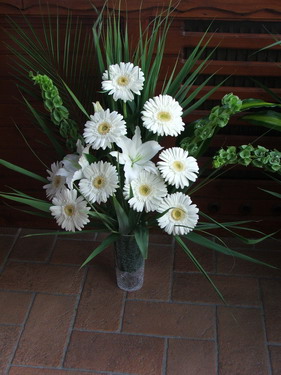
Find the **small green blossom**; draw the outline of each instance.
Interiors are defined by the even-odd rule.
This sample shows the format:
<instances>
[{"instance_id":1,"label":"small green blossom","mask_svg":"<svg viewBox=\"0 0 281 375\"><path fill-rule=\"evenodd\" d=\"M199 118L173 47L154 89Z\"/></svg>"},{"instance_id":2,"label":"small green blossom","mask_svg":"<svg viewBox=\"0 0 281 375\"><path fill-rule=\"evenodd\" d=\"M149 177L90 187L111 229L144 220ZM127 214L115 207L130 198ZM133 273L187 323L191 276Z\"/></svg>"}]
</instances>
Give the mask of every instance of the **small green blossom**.
<instances>
[{"instance_id":1,"label":"small green blossom","mask_svg":"<svg viewBox=\"0 0 281 375\"><path fill-rule=\"evenodd\" d=\"M231 93L229 93L224 96L222 100L222 105L227 107L229 112L229 114L234 114L240 111L242 104L242 102L238 96L234 95Z\"/></svg>"},{"instance_id":2,"label":"small green blossom","mask_svg":"<svg viewBox=\"0 0 281 375\"><path fill-rule=\"evenodd\" d=\"M211 114L209 116L209 120L215 123L215 125L219 127L223 127L226 126L229 120L229 115L225 110L225 109L219 106L216 106L211 110Z\"/></svg>"}]
</instances>

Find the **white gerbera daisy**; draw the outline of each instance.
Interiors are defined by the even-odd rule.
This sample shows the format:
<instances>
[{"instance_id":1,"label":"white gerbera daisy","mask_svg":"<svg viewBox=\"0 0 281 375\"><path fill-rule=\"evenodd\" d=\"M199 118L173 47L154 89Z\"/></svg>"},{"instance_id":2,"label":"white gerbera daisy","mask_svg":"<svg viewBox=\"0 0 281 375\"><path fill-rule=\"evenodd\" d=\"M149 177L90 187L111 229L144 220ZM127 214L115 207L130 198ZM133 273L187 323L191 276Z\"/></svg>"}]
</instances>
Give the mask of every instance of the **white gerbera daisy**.
<instances>
[{"instance_id":1,"label":"white gerbera daisy","mask_svg":"<svg viewBox=\"0 0 281 375\"><path fill-rule=\"evenodd\" d=\"M62 163L60 162L53 162L51 166L51 170L47 170L48 174L50 175L46 178L50 181L50 183L43 186L44 189L46 189L46 193L47 197L51 199L59 192L65 187L66 178L63 176L57 174L57 173L60 169L62 167Z\"/></svg>"},{"instance_id":2,"label":"white gerbera daisy","mask_svg":"<svg viewBox=\"0 0 281 375\"><path fill-rule=\"evenodd\" d=\"M65 188L54 197L52 201L53 206L50 207L51 214L54 216L58 224L64 229L68 231L75 231L75 229L81 230L84 226L86 224L90 221L88 217L88 212L90 209L87 205L87 203L82 196L77 197L77 190L70 190Z\"/></svg>"},{"instance_id":3,"label":"white gerbera daisy","mask_svg":"<svg viewBox=\"0 0 281 375\"><path fill-rule=\"evenodd\" d=\"M161 204L158 210L160 213L164 213L159 219L157 219L159 226L163 229L169 234L178 235L183 235L188 233L193 230L196 225L198 221L198 209L196 205L192 203L190 197L179 192L169 195L163 199ZM167 211L166 213L163 212Z\"/></svg>"},{"instance_id":4,"label":"white gerbera daisy","mask_svg":"<svg viewBox=\"0 0 281 375\"><path fill-rule=\"evenodd\" d=\"M92 203L96 202L100 204L102 202L106 202L109 196L112 196L116 190L118 186L118 175L116 167L107 162L99 161L100 162L90 164L89 166L84 169L83 173L85 178L81 179L79 183L79 187L82 194Z\"/></svg>"},{"instance_id":5,"label":"white gerbera daisy","mask_svg":"<svg viewBox=\"0 0 281 375\"><path fill-rule=\"evenodd\" d=\"M122 115L117 113L116 111L111 112L108 108L107 110L98 110L95 114L90 116L91 120L86 122L83 136L87 144L90 144L92 148L96 150L100 148L105 149L111 145L111 143L116 142L122 136L126 135L127 131L124 120Z\"/></svg>"},{"instance_id":6,"label":"white gerbera daisy","mask_svg":"<svg viewBox=\"0 0 281 375\"><path fill-rule=\"evenodd\" d=\"M161 203L163 197L167 196L167 188L161 176L145 171L140 172L137 178L131 181L131 184L126 184L124 187L124 194L125 198L129 200L128 202L131 207L135 210L139 212L143 211L144 208L146 212L156 211ZM131 193L133 193L133 197L131 197Z\"/></svg>"},{"instance_id":7,"label":"white gerbera daisy","mask_svg":"<svg viewBox=\"0 0 281 375\"><path fill-rule=\"evenodd\" d=\"M181 116L182 116L183 112L182 108L179 104L175 99L168 95L160 95L149 99L144 105L144 109L142 112L142 119L144 127L153 132L161 136L165 135L168 136L176 136L181 133L184 129L184 123Z\"/></svg>"},{"instance_id":8,"label":"white gerbera daisy","mask_svg":"<svg viewBox=\"0 0 281 375\"><path fill-rule=\"evenodd\" d=\"M199 172L199 168L196 160L193 156L188 156L188 152L179 147L174 147L162 151L159 157L161 161L158 162L157 165L165 181L177 188L181 187L182 188L189 186L189 181L195 181L197 177L197 173Z\"/></svg>"},{"instance_id":9,"label":"white gerbera daisy","mask_svg":"<svg viewBox=\"0 0 281 375\"><path fill-rule=\"evenodd\" d=\"M127 63L121 62L120 64L110 65L108 70L103 73L102 80L102 90L109 91L109 95L113 95L113 98L116 102L119 98L125 102L128 101L133 101L134 97L133 93L139 95L140 95L140 90L142 90L145 78L143 73L139 67L135 66L131 63Z\"/></svg>"}]
</instances>

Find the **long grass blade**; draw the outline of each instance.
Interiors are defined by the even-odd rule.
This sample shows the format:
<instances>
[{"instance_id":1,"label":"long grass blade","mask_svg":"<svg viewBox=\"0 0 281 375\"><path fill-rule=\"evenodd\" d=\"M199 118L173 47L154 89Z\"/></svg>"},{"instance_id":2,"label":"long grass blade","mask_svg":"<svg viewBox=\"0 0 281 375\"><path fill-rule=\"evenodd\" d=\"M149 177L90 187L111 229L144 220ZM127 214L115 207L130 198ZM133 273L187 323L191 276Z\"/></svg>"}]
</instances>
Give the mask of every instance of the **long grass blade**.
<instances>
[{"instance_id":1,"label":"long grass blade","mask_svg":"<svg viewBox=\"0 0 281 375\"><path fill-rule=\"evenodd\" d=\"M3 198L7 199L20 203L31 206L32 207L45 212L50 212L50 210L51 204L43 201L39 201L38 199L33 199L23 198L19 196L15 196L12 194L7 194L1 193L0 196Z\"/></svg>"},{"instance_id":2,"label":"long grass blade","mask_svg":"<svg viewBox=\"0 0 281 375\"><path fill-rule=\"evenodd\" d=\"M84 262L81 266L80 268L84 267L87 263L88 263L95 257L108 247L111 244L116 241L116 240L120 235L116 233L112 233L94 250Z\"/></svg>"},{"instance_id":3,"label":"long grass blade","mask_svg":"<svg viewBox=\"0 0 281 375\"><path fill-rule=\"evenodd\" d=\"M214 289L224 304L226 304L225 300L222 294L216 286L208 274L203 267L195 257L189 249L184 242L179 236L175 236L175 240L177 241L184 251L189 257L198 270L199 270L208 281Z\"/></svg>"},{"instance_id":4,"label":"long grass blade","mask_svg":"<svg viewBox=\"0 0 281 375\"><path fill-rule=\"evenodd\" d=\"M195 243L210 249L221 253L225 255L233 256L241 259L261 265L276 269L277 267L261 261L252 257L248 256L244 254L230 249L226 247L216 243L210 240L205 237L193 232L190 232L189 234L185 236L187 239Z\"/></svg>"},{"instance_id":5,"label":"long grass blade","mask_svg":"<svg viewBox=\"0 0 281 375\"><path fill-rule=\"evenodd\" d=\"M35 172L30 172L30 171L2 159L0 159L0 164L7 168L8 168L14 171L22 174L37 180L44 183L47 183L48 181L47 179L39 175L34 173Z\"/></svg>"}]
</instances>

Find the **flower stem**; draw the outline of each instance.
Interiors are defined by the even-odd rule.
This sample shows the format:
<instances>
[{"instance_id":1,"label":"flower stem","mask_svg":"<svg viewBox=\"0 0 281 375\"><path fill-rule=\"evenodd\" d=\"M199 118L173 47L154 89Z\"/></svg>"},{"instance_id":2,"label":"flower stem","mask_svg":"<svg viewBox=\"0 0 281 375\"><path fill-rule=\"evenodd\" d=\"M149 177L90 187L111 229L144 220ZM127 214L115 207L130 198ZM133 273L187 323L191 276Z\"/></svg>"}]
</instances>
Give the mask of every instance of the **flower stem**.
<instances>
[{"instance_id":1,"label":"flower stem","mask_svg":"<svg viewBox=\"0 0 281 375\"><path fill-rule=\"evenodd\" d=\"M127 117L127 109L126 102L123 102L123 116L125 120Z\"/></svg>"}]
</instances>

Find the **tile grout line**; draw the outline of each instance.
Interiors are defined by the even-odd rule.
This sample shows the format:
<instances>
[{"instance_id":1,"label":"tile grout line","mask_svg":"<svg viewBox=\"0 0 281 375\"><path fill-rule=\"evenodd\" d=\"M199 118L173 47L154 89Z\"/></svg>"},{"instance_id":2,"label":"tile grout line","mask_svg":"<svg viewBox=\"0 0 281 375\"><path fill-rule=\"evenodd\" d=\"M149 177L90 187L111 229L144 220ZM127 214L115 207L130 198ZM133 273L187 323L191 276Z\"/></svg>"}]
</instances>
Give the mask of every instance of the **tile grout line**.
<instances>
[{"instance_id":1,"label":"tile grout line","mask_svg":"<svg viewBox=\"0 0 281 375\"><path fill-rule=\"evenodd\" d=\"M55 234L53 240L53 242L48 255L46 258L45 263L48 264L49 264L53 255L55 248L55 247L57 243L58 236L59 235Z\"/></svg>"},{"instance_id":2,"label":"tile grout line","mask_svg":"<svg viewBox=\"0 0 281 375\"><path fill-rule=\"evenodd\" d=\"M261 304L262 320L262 327L264 336L264 340L266 355L268 364L267 366L269 371L269 375L272 375L273 373L270 353L268 340L267 336L266 325L266 320L264 306L264 301L262 288L261 281L258 277L257 281L259 286L259 295Z\"/></svg>"},{"instance_id":3,"label":"tile grout line","mask_svg":"<svg viewBox=\"0 0 281 375\"><path fill-rule=\"evenodd\" d=\"M166 375L167 373L168 356L169 340L166 336L165 338L164 343L164 349L162 363L162 375Z\"/></svg>"},{"instance_id":4,"label":"tile grout line","mask_svg":"<svg viewBox=\"0 0 281 375\"><path fill-rule=\"evenodd\" d=\"M51 370L61 370L66 371L70 373L72 372L74 373L81 372L87 374L92 374L93 370L80 368L64 368L62 369L57 367L49 366L45 366L27 365L22 364L18 365L12 365L11 367L17 368L21 368L30 369L28 368L35 369L39 369L46 370L44 369ZM131 373L127 373L103 370L94 370L95 372L96 374L107 375L137 375L139 374Z\"/></svg>"},{"instance_id":5,"label":"tile grout line","mask_svg":"<svg viewBox=\"0 0 281 375\"><path fill-rule=\"evenodd\" d=\"M224 306L224 303L204 302L200 302L180 301L174 300L170 301L159 299L160 300L152 299L130 298L126 298L126 301L134 302L153 303L175 304L182 305L190 306L205 307L211 307L215 305L218 306ZM0 292L19 293L24 294L28 294L39 293L43 295L58 296L64 297L65 296L78 296L80 292L74 293L59 293L51 292L36 290L28 290L14 289L10 289L0 288ZM228 304L229 307L245 309L251 309L260 310L262 309L260 305L250 305L232 304Z\"/></svg>"},{"instance_id":6,"label":"tile grout line","mask_svg":"<svg viewBox=\"0 0 281 375\"><path fill-rule=\"evenodd\" d=\"M10 289L0 288L0 292L17 293L25 294L29 294L38 293L42 295L59 296L63 297L66 296L76 296L80 293L62 293L50 292L38 290L30 290L24 289L26 290L18 289Z\"/></svg>"},{"instance_id":7,"label":"tile grout line","mask_svg":"<svg viewBox=\"0 0 281 375\"><path fill-rule=\"evenodd\" d=\"M267 344L270 346L281 347L281 343L279 342L273 342L269 341Z\"/></svg>"},{"instance_id":8,"label":"tile grout line","mask_svg":"<svg viewBox=\"0 0 281 375\"><path fill-rule=\"evenodd\" d=\"M46 263L46 261L29 260L25 260L14 258L12 258L11 261L12 263L29 264L30 264L49 265L57 267L65 267L78 268L79 266L79 264L63 263Z\"/></svg>"},{"instance_id":9,"label":"tile grout line","mask_svg":"<svg viewBox=\"0 0 281 375\"><path fill-rule=\"evenodd\" d=\"M14 237L12 243L8 252L2 264L2 266L0 266L0 274L2 273L5 267L8 262L9 257L11 254L17 240L18 240L21 230L21 228L18 228L17 232L12 236Z\"/></svg>"},{"instance_id":10,"label":"tile grout line","mask_svg":"<svg viewBox=\"0 0 281 375\"><path fill-rule=\"evenodd\" d=\"M219 350L218 327L218 306L214 306L215 310L215 326L215 337L216 357L216 375L219 375L219 362L220 354Z\"/></svg>"},{"instance_id":11,"label":"tile grout line","mask_svg":"<svg viewBox=\"0 0 281 375\"><path fill-rule=\"evenodd\" d=\"M89 268L87 267L84 273L79 292L77 296L72 319L70 323L70 324L63 351L61 359L61 368L63 368L67 353L74 328L77 316L79 306L82 295L85 285L88 274L88 272Z\"/></svg>"},{"instance_id":12,"label":"tile grout line","mask_svg":"<svg viewBox=\"0 0 281 375\"><path fill-rule=\"evenodd\" d=\"M195 302L191 301L175 300L169 301L161 299L158 300L154 299L129 298L128 301L136 302L153 303L169 303L181 305L192 306L205 307L203 306L211 307L215 305L218 306L225 306L225 304L221 302L222 303L216 302ZM239 308L254 309L258 310L262 309L260 305L252 305L236 304L232 304L228 303L227 306L232 307Z\"/></svg>"},{"instance_id":13,"label":"tile grout line","mask_svg":"<svg viewBox=\"0 0 281 375\"><path fill-rule=\"evenodd\" d=\"M209 275L214 276L221 276L233 278L257 279L258 277L261 278L268 280L280 280L281 278L281 273L280 276L265 275L261 275L241 274L234 274L219 272L207 272ZM201 273L197 271L173 271L176 273L180 274L197 275L201 275Z\"/></svg>"},{"instance_id":14,"label":"tile grout line","mask_svg":"<svg viewBox=\"0 0 281 375\"><path fill-rule=\"evenodd\" d=\"M170 339L174 339L189 340L200 341L213 342L216 340L213 338L194 337L192 336L174 336L165 334L165 335L158 334L137 332L127 332L129 331L121 332L114 331L94 330L90 330L79 328L74 328L73 331L77 332L96 333L116 335L127 336L139 336L157 338L166 339L164 338Z\"/></svg>"},{"instance_id":15,"label":"tile grout line","mask_svg":"<svg viewBox=\"0 0 281 375\"><path fill-rule=\"evenodd\" d=\"M15 358L16 353L19 346L20 342L21 339L26 326L26 324L29 318L32 308L34 304L35 299L37 295L37 293L33 293L29 306L27 310L25 318L20 331L19 336L14 348L13 352L12 352L10 361L7 367L7 371L6 375L8 375L9 372L13 362Z\"/></svg>"}]
</instances>

